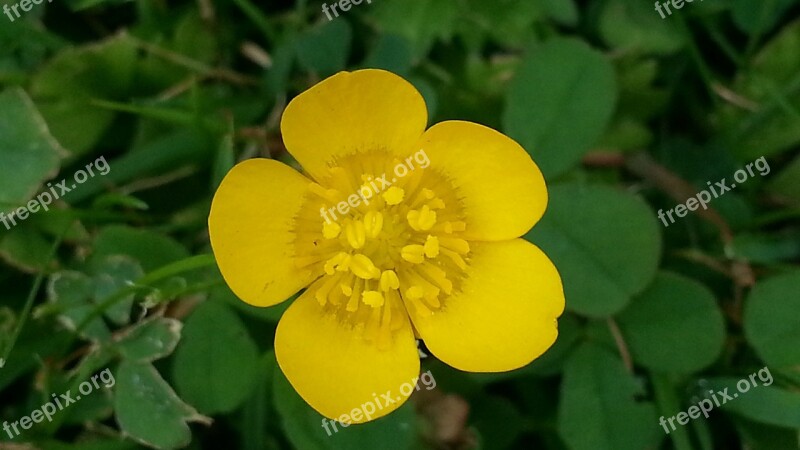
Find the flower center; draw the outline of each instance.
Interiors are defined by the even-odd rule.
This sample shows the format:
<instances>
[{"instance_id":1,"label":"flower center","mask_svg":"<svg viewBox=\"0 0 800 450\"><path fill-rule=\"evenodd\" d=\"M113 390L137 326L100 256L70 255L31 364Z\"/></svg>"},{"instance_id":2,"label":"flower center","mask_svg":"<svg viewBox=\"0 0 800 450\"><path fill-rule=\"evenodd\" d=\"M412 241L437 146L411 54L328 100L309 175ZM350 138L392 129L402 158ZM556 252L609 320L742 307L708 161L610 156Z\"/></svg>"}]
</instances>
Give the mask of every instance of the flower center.
<instances>
[{"instance_id":1,"label":"flower center","mask_svg":"<svg viewBox=\"0 0 800 450\"><path fill-rule=\"evenodd\" d=\"M445 306L448 297L459 288L469 261L470 244L460 236L466 228L462 206L455 189L447 178L417 161L419 152L403 161L381 151L343 157L329 172L327 178L311 184L305 202L293 223L295 259L298 268L310 268L318 278L309 289L322 307L342 323L363 332L366 339L385 347L390 342L391 332L402 326L405 314L431 315Z\"/></svg>"}]
</instances>

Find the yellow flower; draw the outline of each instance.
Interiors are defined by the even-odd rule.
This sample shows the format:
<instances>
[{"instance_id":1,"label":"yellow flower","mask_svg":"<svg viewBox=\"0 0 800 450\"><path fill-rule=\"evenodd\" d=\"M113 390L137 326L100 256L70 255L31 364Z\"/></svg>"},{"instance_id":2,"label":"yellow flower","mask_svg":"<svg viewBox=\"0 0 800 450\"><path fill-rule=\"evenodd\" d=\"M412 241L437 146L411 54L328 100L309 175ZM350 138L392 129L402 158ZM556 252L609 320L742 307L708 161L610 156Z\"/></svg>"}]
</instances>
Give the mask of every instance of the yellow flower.
<instances>
[{"instance_id":1,"label":"yellow flower","mask_svg":"<svg viewBox=\"0 0 800 450\"><path fill-rule=\"evenodd\" d=\"M381 417L400 406L410 394L398 389L418 376L421 367L414 336L419 336L438 359L460 370L479 372L507 371L524 366L547 350L557 338L557 319L565 308L562 284L556 268L538 247L519 238L541 218L547 205L547 192L541 171L517 143L493 129L465 121L445 121L426 130L427 112L423 98L411 84L391 73L377 69L337 73L295 98L284 111L281 126L285 146L304 168L306 176L275 160L251 159L238 164L226 176L215 195L208 220L212 248L227 284L245 303L264 307L274 305L307 287L280 319L275 338L275 352L280 367L297 392L322 415L336 420L389 391L396 402L381 407L371 418L345 417L344 421L361 422Z\"/></svg>"}]
</instances>

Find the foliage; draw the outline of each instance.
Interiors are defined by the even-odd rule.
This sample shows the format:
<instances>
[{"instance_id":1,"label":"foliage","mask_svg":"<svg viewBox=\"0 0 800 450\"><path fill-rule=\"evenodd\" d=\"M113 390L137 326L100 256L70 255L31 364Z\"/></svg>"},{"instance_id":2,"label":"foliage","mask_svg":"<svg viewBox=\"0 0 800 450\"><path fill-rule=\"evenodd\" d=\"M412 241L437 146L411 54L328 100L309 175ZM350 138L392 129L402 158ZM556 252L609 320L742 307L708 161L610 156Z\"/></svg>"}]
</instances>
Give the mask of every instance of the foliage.
<instances>
[{"instance_id":1,"label":"foliage","mask_svg":"<svg viewBox=\"0 0 800 450\"><path fill-rule=\"evenodd\" d=\"M355 5L329 22L317 2L102 0L57 0L39 5L12 22L0 17L0 209L7 215L103 156L111 171L93 177L12 227L0 226L0 420L13 422L108 367L117 381L13 439L0 431L0 449L25 442L42 449L216 448L279 449L541 448L578 450L751 448L769 450L798 448L800 432L800 322L800 2L793 0L695 0L662 19L649 2L629 0L376 0ZM365 67L385 68L408 78L425 96L433 123L448 119L471 120L499 129L519 141L544 170L551 201L544 219L524 237L548 253L563 276L567 301L558 342L545 356L520 370L501 374L464 374L430 358L422 362L439 384L386 418L326 435L319 415L302 401L276 367L272 346L275 327L286 304L261 311L237 301L215 269L205 223L215 187L237 160L261 155L294 164L281 143L278 118L288 99L331 73ZM666 435L657 418L674 416L700 401L706 390L721 390L767 366L775 380ZM770 168L666 227L657 216L763 156Z\"/></svg>"}]
</instances>

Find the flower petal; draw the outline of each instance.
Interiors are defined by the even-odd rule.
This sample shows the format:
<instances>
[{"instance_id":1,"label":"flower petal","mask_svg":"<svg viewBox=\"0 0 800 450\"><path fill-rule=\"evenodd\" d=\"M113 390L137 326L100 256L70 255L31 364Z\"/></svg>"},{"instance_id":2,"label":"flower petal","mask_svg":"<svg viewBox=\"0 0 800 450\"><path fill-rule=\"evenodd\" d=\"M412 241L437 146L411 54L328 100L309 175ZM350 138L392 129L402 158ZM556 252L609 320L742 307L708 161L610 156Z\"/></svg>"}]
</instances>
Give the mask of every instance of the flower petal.
<instances>
[{"instance_id":1,"label":"flower petal","mask_svg":"<svg viewBox=\"0 0 800 450\"><path fill-rule=\"evenodd\" d=\"M460 291L447 298L443 310L426 317L412 316L413 323L430 351L445 363L461 370L476 372L496 372L512 370L524 366L542 354L555 342L558 332L556 319L563 311L565 302L561 279L556 269L544 253L536 246L520 238L510 241L486 243L474 242L470 266Z\"/></svg>"},{"instance_id":2,"label":"flower petal","mask_svg":"<svg viewBox=\"0 0 800 450\"><path fill-rule=\"evenodd\" d=\"M310 181L288 166L277 161L259 158L247 160L237 165L226 175L214 196L208 222L211 245L220 270L227 284L239 298L248 303L257 306L270 306L283 301L313 281L311 271L297 269L292 258L292 219L301 206Z\"/></svg>"},{"instance_id":3,"label":"flower petal","mask_svg":"<svg viewBox=\"0 0 800 450\"><path fill-rule=\"evenodd\" d=\"M403 327L396 331L389 347L381 350L363 340L358 332L343 326L331 315L326 315L313 295L309 294L310 289L298 298L283 315L278 325L275 340L275 352L279 366L295 389L306 402L325 417L347 423L358 423L384 416L399 407L411 393L401 393L401 386L414 380L419 374L420 363L415 341L410 324L405 316ZM369 418L352 414L354 409L363 410L362 405L373 402L375 412ZM388 390L394 403L390 404L383 396ZM346 413L350 418L342 418Z\"/></svg>"},{"instance_id":4,"label":"flower petal","mask_svg":"<svg viewBox=\"0 0 800 450\"><path fill-rule=\"evenodd\" d=\"M281 128L285 146L311 176L320 180L329 166L338 157L360 152L385 149L391 153L405 156L413 151L413 146L425 130L427 119L426 105L421 95L409 82L390 72L374 69L351 72L341 72L326 79L299 95L290 102L283 114Z\"/></svg>"},{"instance_id":5,"label":"flower petal","mask_svg":"<svg viewBox=\"0 0 800 450\"><path fill-rule=\"evenodd\" d=\"M459 121L447 121L435 125L424 134L419 145L425 152L430 160L430 167L442 173L450 179L462 198L466 216L467 228L463 236L469 240L491 241L512 239L523 235L540 219L546 208L548 196L542 173L524 149L512 139L495 130L475 123Z\"/></svg>"}]
</instances>

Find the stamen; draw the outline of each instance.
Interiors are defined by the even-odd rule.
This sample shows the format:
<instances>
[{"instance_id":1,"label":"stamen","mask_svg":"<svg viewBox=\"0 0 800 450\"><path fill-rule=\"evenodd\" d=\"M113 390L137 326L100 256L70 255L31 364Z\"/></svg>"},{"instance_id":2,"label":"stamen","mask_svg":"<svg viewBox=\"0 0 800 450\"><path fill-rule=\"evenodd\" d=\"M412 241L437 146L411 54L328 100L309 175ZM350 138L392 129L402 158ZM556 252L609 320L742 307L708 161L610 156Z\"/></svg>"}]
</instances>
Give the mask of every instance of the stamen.
<instances>
[{"instance_id":1,"label":"stamen","mask_svg":"<svg viewBox=\"0 0 800 450\"><path fill-rule=\"evenodd\" d=\"M366 280L380 278L381 272L374 264L370 258L362 254L355 254L351 256L350 269L357 277Z\"/></svg>"},{"instance_id":2,"label":"stamen","mask_svg":"<svg viewBox=\"0 0 800 450\"><path fill-rule=\"evenodd\" d=\"M382 194L383 199L385 200L388 205L397 205L403 200L405 193L403 189L395 186L387 188L387 191Z\"/></svg>"},{"instance_id":3,"label":"stamen","mask_svg":"<svg viewBox=\"0 0 800 450\"><path fill-rule=\"evenodd\" d=\"M328 222L326 221L323 225L322 232L324 239L334 239L340 234L341 230L341 226L335 222Z\"/></svg>"},{"instance_id":4,"label":"stamen","mask_svg":"<svg viewBox=\"0 0 800 450\"><path fill-rule=\"evenodd\" d=\"M335 272L335 270L349 255L343 252L341 252L331 258L325 263L324 268L325 273L332 276Z\"/></svg>"},{"instance_id":5,"label":"stamen","mask_svg":"<svg viewBox=\"0 0 800 450\"><path fill-rule=\"evenodd\" d=\"M441 245L458 253L463 255L468 254L470 250L469 243L463 239L446 237L442 237L440 240Z\"/></svg>"},{"instance_id":6,"label":"stamen","mask_svg":"<svg viewBox=\"0 0 800 450\"><path fill-rule=\"evenodd\" d=\"M309 189L312 193L329 202L334 204L338 202L339 198L341 198L341 194L338 190L334 189L326 189L317 183L309 183Z\"/></svg>"},{"instance_id":7,"label":"stamen","mask_svg":"<svg viewBox=\"0 0 800 450\"><path fill-rule=\"evenodd\" d=\"M426 257L430 258L434 258L438 256L439 252L439 241L437 237L430 235L428 235L425 242L424 247L424 252Z\"/></svg>"},{"instance_id":8,"label":"stamen","mask_svg":"<svg viewBox=\"0 0 800 450\"><path fill-rule=\"evenodd\" d=\"M390 290L394 290L398 289L400 284L399 279L396 274L393 270L387 270L382 273L380 280L380 287L382 291L386 292Z\"/></svg>"},{"instance_id":9,"label":"stamen","mask_svg":"<svg viewBox=\"0 0 800 450\"><path fill-rule=\"evenodd\" d=\"M436 212L432 211L426 204L420 210L410 210L407 214L407 219L410 226L417 231L427 231L436 224Z\"/></svg>"},{"instance_id":10,"label":"stamen","mask_svg":"<svg viewBox=\"0 0 800 450\"><path fill-rule=\"evenodd\" d=\"M384 298L382 294L378 291L365 291L362 295L363 302L369 306L376 308L384 305Z\"/></svg>"},{"instance_id":11,"label":"stamen","mask_svg":"<svg viewBox=\"0 0 800 450\"><path fill-rule=\"evenodd\" d=\"M364 223L366 235L370 238L376 238L380 233L382 229L384 221L383 215L379 212L375 211L368 211L364 217Z\"/></svg>"},{"instance_id":12,"label":"stamen","mask_svg":"<svg viewBox=\"0 0 800 450\"><path fill-rule=\"evenodd\" d=\"M408 245L403 247L401 251L401 257L405 260L414 264L419 264L424 262L424 247L421 245L415 244L413 245Z\"/></svg>"},{"instance_id":13,"label":"stamen","mask_svg":"<svg viewBox=\"0 0 800 450\"><path fill-rule=\"evenodd\" d=\"M365 226L363 222L359 220L351 220L346 223L345 230L347 241L353 249L361 249L366 242L366 235Z\"/></svg>"},{"instance_id":14,"label":"stamen","mask_svg":"<svg viewBox=\"0 0 800 450\"><path fill-rule=\"evenodd\" d=\"M364 282L360 279L356 279L351 292L350 298L346 307L347 312L353 312L357 310L364 284Z\"/></svg>"}]
</instances>

